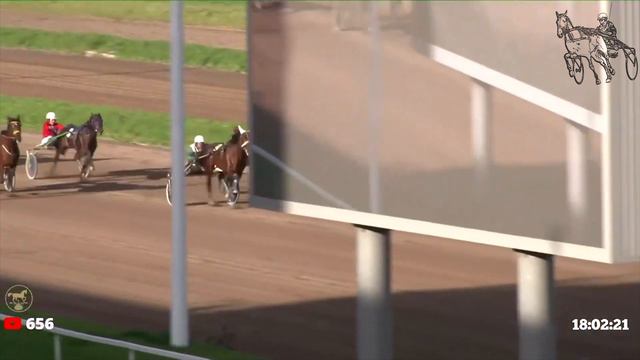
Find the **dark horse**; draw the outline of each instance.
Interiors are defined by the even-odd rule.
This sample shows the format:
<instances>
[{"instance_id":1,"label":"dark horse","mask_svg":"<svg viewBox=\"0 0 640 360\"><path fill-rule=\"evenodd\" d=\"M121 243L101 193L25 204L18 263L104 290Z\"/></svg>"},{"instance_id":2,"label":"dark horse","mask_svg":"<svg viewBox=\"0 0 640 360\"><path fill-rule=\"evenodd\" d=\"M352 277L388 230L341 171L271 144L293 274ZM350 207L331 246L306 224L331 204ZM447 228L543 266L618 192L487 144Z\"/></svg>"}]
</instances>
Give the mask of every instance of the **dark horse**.
<instances>
[{"instance_id":1,"label":"dark horse","mask_svg":"<svg viewBox=\"0 0 640 360\"><path fill-rule=\"evenodd\" d=\"M211 187L211 179L214 173L218 174L218 180L224 185L227 190L227 201L229 205L234 206L237 202L239 195L239 183L245 168L248 164L249 154L247 148L249 144L249 132L237 125L231 138L225 145L214 148L206 159L204 166L207 179L207 188L210 205L215 205L213 198Z\"/></svg>"},{"instance_id":2,"label":"dark horse","mask_svg":"<svg viewBox=\"0 0 640 360\"><path fill-rule=\"evenodd\" d=\"M0 170L1 178L7 191L13 191L15 182L15 169L17 166L20 156L18 142L22 141L21 132L21 123L20 116L15 118L11 117L7 117L7 129L0 132Z\"/></svg>"},{"instance_id":3,"label":"dark horse","mask_svg":"<svg viewBox=\"0 0 640 360\"><path fill-rule=\"evenodd\" d=\"M85 123L78 127L72 124L67 125L61 132L69 134L57 140L54 145L56 149L54 160L54 169L57 164L60 154L64 155L70 147L76 151L74 158L79 164L81 179L87 178L92 170L94 170L93 157L98 145L97 140L98 134L102 135L103 131L103 119L100 113L94 114L92 113L89 118Z\"/></svg>"}]
</instances>

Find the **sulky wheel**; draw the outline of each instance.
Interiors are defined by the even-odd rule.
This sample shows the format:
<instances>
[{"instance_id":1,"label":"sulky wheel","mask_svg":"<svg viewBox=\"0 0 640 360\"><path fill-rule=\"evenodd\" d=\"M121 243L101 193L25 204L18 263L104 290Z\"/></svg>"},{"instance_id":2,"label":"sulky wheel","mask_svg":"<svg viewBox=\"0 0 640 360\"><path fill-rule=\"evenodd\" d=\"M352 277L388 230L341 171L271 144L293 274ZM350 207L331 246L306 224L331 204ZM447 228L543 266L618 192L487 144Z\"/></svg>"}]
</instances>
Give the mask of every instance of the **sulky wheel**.
<instances>
[{"instance_id":1,"label":"sulky wheel","mask_svg":"<svg viewBox=\"0 0 640 360\"><path fill-rule=\"evenodd\" d=\"M171 178L172 177L168 176L167 181L167 183L165 187L165 195L167 203L171 206L172 206L172 192L171 188L172 188Z\"/></svg>"},{"instance_id":2,"label":"sulky wheel","mask_svg":"<svg viewBox=\"0 0 640 360\"><path fill-rule=\"evenodd\" d=\"M573 77L574 81L578 84L582 83L584 79L584 68L581 57L576 57L578 58L573 58Z\"/></svg>"},{"instance_id":3,"label":"sulky wheel","mask_svg":"<svg viewBox=\"0 0 640 360\"><path fill-rule=\"evenodd\" d=\"M31 180L32 180L36 179L38 171L38 163L36 154L34 152L27 150L26 155L25 169L27 177Z\"/></svg>"},{"instance_id":4,"label":"sulky wheel","mask_svg":"<svg viewBox=\"0 0 640 360\"><path fill-rule=\"evenodd\" d=\"M4 187L7 192L12 192L15 190L16 182L15 172L15 168L8 168L4 170L3 183Z\"/></svg>"},{"instance_id":5,"label":"sulky wheel","mask_svg":"<svg viewBox=\"0 0 640 360\"><path fill-rule=\"evenodd\" d=\"M627 74L630 80L634 80L637 76L638 72L638 61L637 57L635 53L635 49L632 48L629 50L624 49L625 53L625 66Z\"/></svg>"}]
</instances>

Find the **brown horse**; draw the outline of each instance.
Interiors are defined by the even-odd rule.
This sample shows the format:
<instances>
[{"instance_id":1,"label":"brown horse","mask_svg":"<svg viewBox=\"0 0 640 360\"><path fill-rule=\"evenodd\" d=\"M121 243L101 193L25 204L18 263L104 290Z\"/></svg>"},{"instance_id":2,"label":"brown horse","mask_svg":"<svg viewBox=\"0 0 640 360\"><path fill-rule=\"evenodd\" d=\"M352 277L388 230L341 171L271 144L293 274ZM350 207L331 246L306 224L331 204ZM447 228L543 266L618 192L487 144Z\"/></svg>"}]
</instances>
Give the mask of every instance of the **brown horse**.
<instances>
[{"instance_id":1,"label":"brown horse","mask_svg":"<svg viewBox=\"0 0 640 360\"><path fill-rule=\"evenodd\" d=\"M93 161L93 157L98 145L97 140L97 136L103 134L103 119L100 113L94 114L92 113L87 121L82 125L78 127L72 124L66 125L61 134L67 133L69 135L60 137L54 144L56 151L54 158L53 172L62 153L63 157L69 148L76 150L74 160L78 161L81 179L86 179L94 168Z\"/></svg>"},{"instance_id":2,"label":"brown horse","mask_svg":"<svg viewBox=\"0 0 640 360\"><path fill-rule=\"evenodd\" d=\"M207 179L207 189L210 205L215 205L216 203L213 198L211 187L211 179L214 173L217 173L219 182L223 185L226 191L227 203L231 206L235 206L239 197L239 183L243 173L248 163L249 153L247 148L249 144L249 132L237 125L230 140L225 144L211 150L210 156L206 158L205 165L205 172Z\"/></svg>"},{"instance_id":3,"label":"brown horse","mask_svg":"<svg viewBox=\"0 0 640 360\"><path fill-rule=\"evenodd\" d=\"M0 168L1 178L3 181L5 189L10 192L14 190L15 184L15 169L17 166L20 156L18 142L22 140L21 133L21 123L20 116L15 118L11 117L7 117L7 129L0 132Z\"/></svg>"}]
</instances>

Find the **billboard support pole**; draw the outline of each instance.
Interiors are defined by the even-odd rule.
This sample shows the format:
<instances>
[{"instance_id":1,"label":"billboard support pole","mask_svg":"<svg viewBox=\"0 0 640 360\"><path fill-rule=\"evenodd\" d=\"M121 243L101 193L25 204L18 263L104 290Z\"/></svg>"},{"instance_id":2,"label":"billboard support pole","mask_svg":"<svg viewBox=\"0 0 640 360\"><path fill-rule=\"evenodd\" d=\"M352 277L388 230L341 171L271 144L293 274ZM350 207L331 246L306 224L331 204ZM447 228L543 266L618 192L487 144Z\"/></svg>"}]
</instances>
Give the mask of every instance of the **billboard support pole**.
<instances>
[{"instance_id":1,"label":"billboard support pole","mask_svg":"<svg viewBox=\"0 0 640 360\"><path fill-rule=\"evenodd\" d=\"M170 69L171 83L171 117L172 121L171 134L172 158L171 172L172 180L172 247L171 282L170 345L177 347L188 346L189 341L187 293L187 269L186 260L187 256L186 241L186 216L184 191L185 180L183 167L184 161L184 134L183 59L184 36L183 21L183 5L181 0L172 0L171 5L171 65Z\"/></svg>"},{"instance_id":2,"label":"billboard support pole","mask_svg":"<svg viewBox=\"0 0 640 360\"><path fill-rule=\"evenodd\" d=\"M553 255L528 252L516 250L518 261L517 305L519 329L519 360L537 360L541 359L556 360L556 338L554 320L555 305L554 298L554 260Z\"/></svg>"},{"instance_id":3,"label":"billboard support pole","mask_svg":"<svg viewBox=\"0 0 640 360\"><path fill-rule=\"evenodd\" d=\"M491 86L473 78L471 88L471 123L472 149L475 162L475 166L476 182L484 192L489 182L489 177L492 159L491 138Z\"/></svg>"},{"instance_id":4,"label":"billboard support pole","mask_svg":"<svg viewBox=\"0 0 640 360\"><path fill-rule=\"evenodd\" d=\"M380 135L382 126L383 102L383 96L382 92L384 86L382 76L382 56L380 40L380 25L378 15L378 3L374 1L369 3L370 9L370 23L369 30L371 34L371 58L369 82L368 111L369 151L369 199L370 211L374 213L379 213L382 208L379 162L379 153Z\"/></svg>"},{"instance_id":5,"label":"billboard support pole","mask_svg":"<svg viewBox=\"0 0 640 360\"><path fill-rule=\"evenodd\" d=\"M384 229L357 226L357 257L356 264L358 289L357 298L357 324L356 328L357 338L357 360L391 360L393 355L391 291L391 275L390 230Z\"/></svg>"},{"instance_id":6,"label":"billboard support pole","mask_svg":"<svg viewBox=\"0 0 640 360\"><path fill-rule=\"evenodd\" d=\"M567 198L570 217L570 226L569 239L576 241L584 238L587 224L588 194L588 185L587 181L588 173L588 133L586 128L579 124L566 120L567 148Z\"/></svg>"}]
</instances>

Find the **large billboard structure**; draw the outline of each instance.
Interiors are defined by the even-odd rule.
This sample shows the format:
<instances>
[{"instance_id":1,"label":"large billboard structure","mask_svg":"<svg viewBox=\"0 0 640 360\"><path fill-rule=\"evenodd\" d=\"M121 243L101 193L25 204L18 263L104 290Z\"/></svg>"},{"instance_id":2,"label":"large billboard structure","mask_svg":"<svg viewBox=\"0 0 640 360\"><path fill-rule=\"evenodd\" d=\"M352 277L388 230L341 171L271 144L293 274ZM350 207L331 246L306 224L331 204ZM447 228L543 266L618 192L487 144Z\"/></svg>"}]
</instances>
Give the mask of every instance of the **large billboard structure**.
<instances>
[{"instance_id":1,"label":"large billboard structure","mask_svg":"<svg viewBox=\"0 0 640 360\"><path fill-rule=\"evenodd\" d=\"M292 2L275 11L250 10L248 23L250 122L252 136L251 205L292 214L356 224L357 317L356 344L358 359L391 359L393 354L390 229L511 248L517 251L519 359L556 359L553 255L611 263L640 260L640 82L636 81L638 66L635 47L640 46L640 2L424 2L394 1Z\"/></svg>"},{"instance_id":2,"label":"large billboard structure","mask_svg":"<svg viewBox=\"0 0 640 360\"><path fill-rule=\"evenodd\" d=\"M617 38L632 48L640 46L640 3L636 2L396 2L397 8L378 3L374 12L369 2L288 2L289 11L252 10L249 26L250 96L252 140L252 206L325 219L609 263L640 260L640 81L630 81L627 68L639 62L623 49L609 59L615 74L608 83L604 69L593 60L594 68L601 82L598 86L587 57L565 58L578 26L596 28L598 13L606 12L617 28ZM566 15L574 28L563 34L561 14Z\"/></svg>"}]
</instances>

